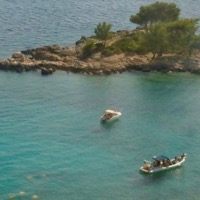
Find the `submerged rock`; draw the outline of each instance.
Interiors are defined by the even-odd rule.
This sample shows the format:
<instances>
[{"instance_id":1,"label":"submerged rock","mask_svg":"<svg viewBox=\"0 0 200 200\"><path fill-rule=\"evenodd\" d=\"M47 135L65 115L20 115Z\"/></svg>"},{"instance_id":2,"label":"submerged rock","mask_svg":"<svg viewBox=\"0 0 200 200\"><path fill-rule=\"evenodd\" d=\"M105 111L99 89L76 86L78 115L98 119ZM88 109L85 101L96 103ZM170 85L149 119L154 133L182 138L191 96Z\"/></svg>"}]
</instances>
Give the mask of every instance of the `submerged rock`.
<instances>
[{"instance_id":1,"label":"submerged rock","mask_svg":"<svg viewBox=\"0 0 200 200\"><path fill-rule=\"evenodd\" d=\"M53 73L54 71L55 73L55 69L53 68L47 68L43 67L42 69L41 67L41 75L48 75Z\"/></svg>"}]
</instances>

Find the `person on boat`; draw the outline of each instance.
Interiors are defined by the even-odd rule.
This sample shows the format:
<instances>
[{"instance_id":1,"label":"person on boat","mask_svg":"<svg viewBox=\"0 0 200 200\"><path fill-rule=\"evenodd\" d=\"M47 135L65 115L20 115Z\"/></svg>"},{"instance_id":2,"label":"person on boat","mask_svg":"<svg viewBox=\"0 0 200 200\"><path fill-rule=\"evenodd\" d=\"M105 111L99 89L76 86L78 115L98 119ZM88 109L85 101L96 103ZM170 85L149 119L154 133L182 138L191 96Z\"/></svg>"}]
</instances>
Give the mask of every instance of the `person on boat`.
<instances>
[{"instance_id":1,"label":"person on boat","mask_svg":"<svg viewBox=\"0 0 200 200\"><path fill-rule=\"evenodd\" d=\"M112 114L110 113L105 113L103 118L106 120L109 120L112 116Z\"/></svg>"},{"instance_id":2,"label":"person on boat","mask_svg":"<svg viewBox=\"0 0 200 200\"><path fill-rule=\"evenodd\" d=\"M175 157L172 161L172 164L176 164L179 160L176 156Z\"/></svg>"},{"instance_id":3,"label":"person on boat","mask_svg":"<svg viewBox=\"0 0 200 200\"><path fill-rule=\"evenodd\" d=\"M185 158L186 156L186 154L184 152L181 156L181 160Z\"/></svg>"},{"instance_id":4,"label":"person on boat","mask_svg":"<svg viewBox=\"0 0 200 200\"><path fill-rule=\"evenodd\" d=\"M105 113L103 117L105 119L107 119L107 113Z\"/></svg>"},{"instance_id":5,"label":"person on boat","mask_svg":"<svg viewBox=\"0 0 200 200\"><path fill-rule=\"evenodd\" d=\"M153 163L153 167L158 167L159 166L159 162L158 161L154 161Z\"/></svg>"},{"instance_id":6,"label":"person on boat","mask_svg":"<svg viewBox=\"0 0 200 200\"><path fill-rule=\"evenodd\" d=\"M163 162L163 166L166 167L170 165L170 164L168 160L164 160Z\"/></svg>"}]
</instances>

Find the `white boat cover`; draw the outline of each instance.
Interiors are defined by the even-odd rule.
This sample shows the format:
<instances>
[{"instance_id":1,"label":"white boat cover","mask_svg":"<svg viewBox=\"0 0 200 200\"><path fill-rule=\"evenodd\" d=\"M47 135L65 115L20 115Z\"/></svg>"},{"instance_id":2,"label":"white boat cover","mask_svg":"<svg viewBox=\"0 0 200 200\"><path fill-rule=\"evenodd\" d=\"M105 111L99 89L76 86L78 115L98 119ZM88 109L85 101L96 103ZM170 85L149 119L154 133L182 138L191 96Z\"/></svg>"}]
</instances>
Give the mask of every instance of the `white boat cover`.
<instances>
[{"instance_id":1,"label":"white boat cover","mask_svg":"<svg viewBox=\"0 0 200 200\"><path fill-rule=\"evenodd\" d=\"M104 112L107 113L117 113L119 112L114 110L108 109Z\"/></svg>"}]
</instances>

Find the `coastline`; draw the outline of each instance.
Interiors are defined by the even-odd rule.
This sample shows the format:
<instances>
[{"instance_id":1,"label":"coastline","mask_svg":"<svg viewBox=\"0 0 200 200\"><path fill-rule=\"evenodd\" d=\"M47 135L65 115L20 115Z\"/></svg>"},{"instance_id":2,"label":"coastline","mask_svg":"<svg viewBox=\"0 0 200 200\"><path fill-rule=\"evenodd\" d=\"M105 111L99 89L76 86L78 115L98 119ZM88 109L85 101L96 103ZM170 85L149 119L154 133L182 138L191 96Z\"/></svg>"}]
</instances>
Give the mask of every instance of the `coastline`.
<instances>
[{"instance_id":1,"label":"coastline","mask_svg":"<svg viewBox=\"0 0 200 200\"><path fill-rule=\"evenodd\" d=\"M0 70L11 71L19 72L40 70L42 75L46 75L51 74L57 70L60 70L68 72L85 74L94 75L109 75L115 73L121 73L127 71L136 70L146 72L156 71L161 72L188 72L198 74L200 74L200 52L197 52L190 56L179 55L171 54L172 55L167 54L156 58L152 60L152 56L150 53L145 55L131 54L126 54L122 53L113 55L108 57L103 57L99 52L86 59L80 59L81 50L83 46L86 39L87 38L83 37L73 46L62 47L58 45L44 46L33 49L23 50L19 52L13 53L12 57L0 61ZM125 30L121 32L117 32L114 34L127 34Z\"/></svg>"}]
</instances>

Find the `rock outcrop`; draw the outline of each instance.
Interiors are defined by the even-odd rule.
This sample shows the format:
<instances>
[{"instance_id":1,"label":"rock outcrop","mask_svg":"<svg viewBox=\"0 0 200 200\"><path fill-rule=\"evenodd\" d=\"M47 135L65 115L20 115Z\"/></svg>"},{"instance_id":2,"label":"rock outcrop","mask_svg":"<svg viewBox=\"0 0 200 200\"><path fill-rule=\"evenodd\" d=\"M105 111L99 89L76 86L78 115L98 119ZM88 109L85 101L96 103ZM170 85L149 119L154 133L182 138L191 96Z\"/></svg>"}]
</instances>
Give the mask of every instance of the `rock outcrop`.
<instances>
[{"instance_id":1,"label":"rock outcrop","mask_svg":"<svg viewBox=\"0 0 200 200\"><path fill-rule=\"evenodd\" d=\"M93 75L101 75L105 74L108 75L114 73L121 73L125 71L135 70L139 70L145 72L153 71L168 72L172 71L179 72L189 72L193 73L200 74L200 53L197 53L189 57L177 55L165 55L152 60L152 55L129 55L123 54L115 55L108 57L104 57L99 53L94 54L90 58L83 60L80 57L81 48L87 38L83 37L78 41L77 40L77 45L69 47L62 47L58 45L47 46L41 47L34 49L30 49L15 53L9 58L5 60L0 60L0 70L13 71L20 72L27 71L40 70L42 75L47 75L51 74L57 70L61 70L69 72L78 73L88 74Z\"/></svg>"}]
</instances>

